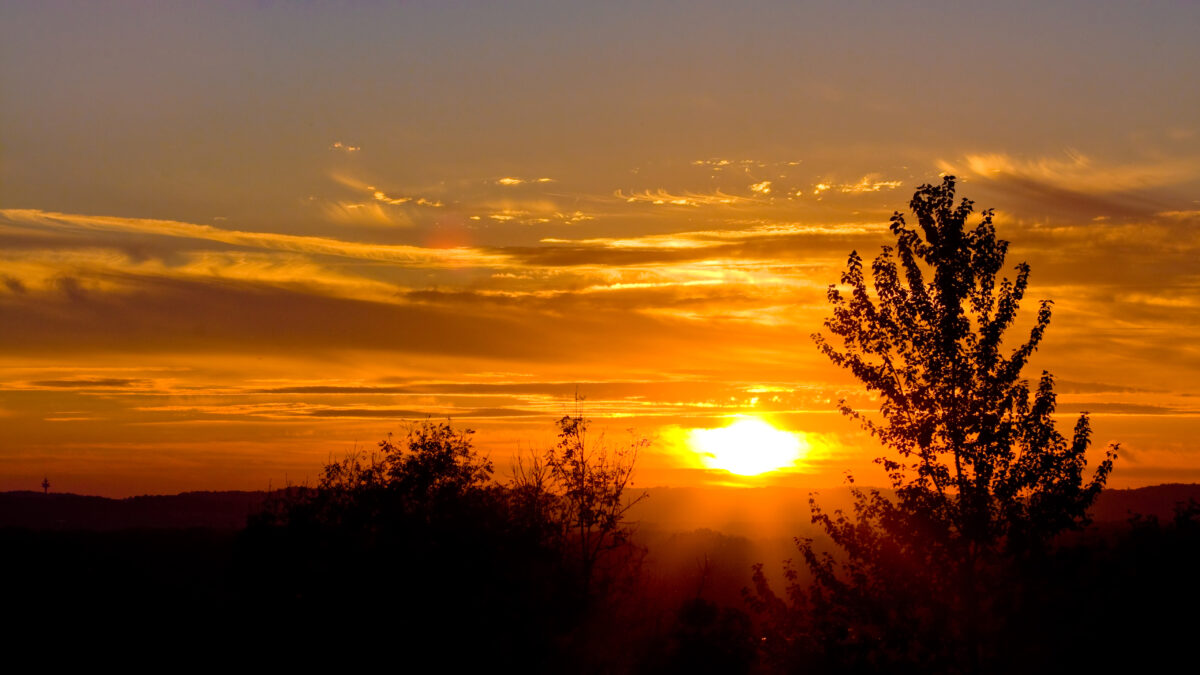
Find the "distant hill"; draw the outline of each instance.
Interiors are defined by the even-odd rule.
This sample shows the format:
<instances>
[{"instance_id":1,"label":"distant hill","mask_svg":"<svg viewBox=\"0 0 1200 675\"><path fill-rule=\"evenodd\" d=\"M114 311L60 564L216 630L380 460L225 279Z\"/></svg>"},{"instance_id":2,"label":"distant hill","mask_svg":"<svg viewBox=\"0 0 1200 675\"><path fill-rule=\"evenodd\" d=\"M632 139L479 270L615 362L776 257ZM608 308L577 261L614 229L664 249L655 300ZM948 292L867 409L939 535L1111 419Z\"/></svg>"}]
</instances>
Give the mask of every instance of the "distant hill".
<instances>
[{"instance_id":1,"label":"distant hill","mask_svg":"<svg viewBox=\"0 0 1200 675\"><path fill-rule=\"evenodd\" d=\"M26 491L0 492L0 527L43 529L108 531L130 529L174 529L201 528L232 530L244 527L247 516L260 511L269 493L261 491L189 492L173 495L140 496L122 499ZM631 515L643 529L661 532L685 532L707 529L735 536L788 538L812 531L808 490L793 488L744 488L698 487L694 488L651 488L649 498L638 505ZM1091 511L1096 523L1125 522L1133 513L1169 520L1177 503L1200 499L1200 484L1168 484L1142 488L1105 490ZM824 510L849 509L852 503L848 489L842 487L817 491L816 500Z\"/></svg>"},{"instance_id":2,"label":"distant hill","mask_svg":"<svg viewBox=\"0 0 1200 675\"><path fill-rule=\"evenodd\" d=\"M188 492L175 495L151 495L119 499L69 494L46 494L28 491L0 492L0 527L21 527L35 529L85 530L104 531L131 529L173 529L204 528L224 530L240 529L245 526L247 516L260 511L268 493L260 491Z\"/></svg>"},{"instance_id":3,"label":"distant hill","mask_svg":"<svg viewBox=\"0 0 1200 675\"><path fill-rule=\"evenodd\" d=\"M1134 489L1112 489L1103 491L1099 496L1091 511L1094 521L1098 523L1126 521L1135 514L1146 516L1152 516L1164 521L1174 517L1176 504L1185 504L1190 500L1200 501L1200 484L1173 483Z\"/></svg>"}]
</instances>

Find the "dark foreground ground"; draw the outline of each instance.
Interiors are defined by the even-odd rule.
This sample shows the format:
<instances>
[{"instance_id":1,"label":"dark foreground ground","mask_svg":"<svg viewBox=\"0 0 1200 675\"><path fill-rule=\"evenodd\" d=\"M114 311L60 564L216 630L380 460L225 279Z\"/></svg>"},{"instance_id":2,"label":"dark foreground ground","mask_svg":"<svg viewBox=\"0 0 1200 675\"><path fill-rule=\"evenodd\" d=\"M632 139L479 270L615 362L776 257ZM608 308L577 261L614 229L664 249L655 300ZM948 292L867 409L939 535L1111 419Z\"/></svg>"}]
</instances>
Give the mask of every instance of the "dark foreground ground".
<instances>
[{"instance_id":1,"label":"dark foreground ground","mask_svg":"<svg viewBox=\"0 0 1200 675\"><path fill-rule=\"evenodd\" d=\"M369 557L358 567L336 566L316 574L323 589L319 597L297 587L292 598L285 565L245 532L246 517L262 509L265 493L196 493L120 500L27 492L0 493L0 570L5 614L18 625L3 638L9 657L27 657L43 664L143 664L152 668L240 663L289 664L307 668L363 666L384 658L393 668L423 672L498 665L530 671L653 672L769 672L754 652L757 618L742 599L754 562L762 562L781 587L782 560L796 553L780 530L793 527L806 536L807 494L772 493L773 514L782 508L800 510L793 523L751 513L726 524L724 533L693 527L694 504L720 499L701 490L654 490L639 516L638 542L643 554L606 606L574 610L557 588L541 588L537 577L520 576L513 589L494 588L514 578L492 572L502 566L493 547L463 543L438 570L403 562L378 568ZM1094 526L1064 541L1050 569L1052 589L1013 647L1030 673L1090 667L1141 669L1174 654L1192 669L1200 621L1200 520L1176 509L1190 499L1200 500L1200 485L1165 485L1135 490L1106 490L1093 510Z\"/></svg>"}]
</instances>

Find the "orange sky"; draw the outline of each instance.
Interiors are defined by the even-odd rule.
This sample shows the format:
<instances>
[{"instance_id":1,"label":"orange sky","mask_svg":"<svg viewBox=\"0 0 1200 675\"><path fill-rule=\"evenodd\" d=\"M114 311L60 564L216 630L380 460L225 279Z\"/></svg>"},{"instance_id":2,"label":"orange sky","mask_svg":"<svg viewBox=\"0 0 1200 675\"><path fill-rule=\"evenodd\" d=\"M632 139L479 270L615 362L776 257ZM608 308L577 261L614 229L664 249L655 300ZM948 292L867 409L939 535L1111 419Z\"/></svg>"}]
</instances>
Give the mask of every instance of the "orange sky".
<instances>
[{"instance_id":1,"label":"orange sky","mask_svg":"<svg viewBox=\"0 0 1200 675\"><path fill-rule=\"evenodd\" d=\"M641 486L727 482L679 444L684 429L725 425L734 414L758 414L805 437L815 450L797 470L764 481L814 487L838 484L848 469L870 483L877 449L833 407L842 396L870 408L861 388L822 359L809 339L827 313L824 295L852 248L872 257L917 185L954 172L962 194L997 210L997 232L1012 243L1009 261L1033 266L1027 315L1041 298L1054 299L1054 318L1030 376L1047 367L1057 376L1064 430L1080 410L1091 410L1098 446L1120 440L1123 451L1110 486L1199 480L1200 184L1198 9L1189 5L1064 4L1053 9L916 6L891 15L846 3L794 7L789 3L675 5L652 3L413 3L395 7L322 6L5 3L0 21L0 490L36 488L45 474L57 490L118 496L195 489L258 489L315 478L321 463L430 415L470 426L503 473L513 453L545 447L578 390L588 413L616 444L630 427L655 441L638 466Z\"/></svg>"}]
</instances>

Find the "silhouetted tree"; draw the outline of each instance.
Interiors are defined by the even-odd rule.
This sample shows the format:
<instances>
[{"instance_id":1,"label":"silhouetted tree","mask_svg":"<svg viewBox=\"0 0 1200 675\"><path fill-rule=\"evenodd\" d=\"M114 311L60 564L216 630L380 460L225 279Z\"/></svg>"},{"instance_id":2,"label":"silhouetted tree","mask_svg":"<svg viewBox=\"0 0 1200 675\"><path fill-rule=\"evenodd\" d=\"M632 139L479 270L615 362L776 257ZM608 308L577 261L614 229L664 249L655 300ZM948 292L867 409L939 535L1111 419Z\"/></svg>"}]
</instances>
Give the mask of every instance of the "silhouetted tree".
<instances>
[{"instance_id":1,"label":"silhouetted tree","mask_svg":"<svg viewBox=\"0 0 1200 675\"><path fill-rule=\"evenodd\" d=\"M1027 289L1029 265L1016 265L1014 278L999 278L1009 243L996 237L989 209L971 226L972 201L954 202L954 177L945 177L940 186L922 185L909 203L920 228L912 228L898 212L890 220L896 246L884 248L871 265L872 289L857 251L851 254L840 284L828 290L833 316L824 323L832 336L814 335L819 349L879 396L879 416L864 414L843 401L839 407L883 443L891 454L877 460L889 478L895 497L855 488L855 514L825 514L813 501L813 521L822 525L842 555L816 551L811 540L797 542L815 580L805 593L793 592L791 607L810 616L803 636L838 667L889 669L901 664L934 669L979 671L986 636L996 637L1006 599L983 591L983 581L995 589L1013 562L1039 553L1056 534L1085 523L1087 510L1111 471L1116 448L1112 446L1089 480L1083 479L1090 433L1087 414L1080 416L1069 441L1055 429L1053 379L1046 371L1033 390L1020 373L1042 339L1050 318L1050 301L1042 302L1027 339L1015 344L1004 339ZM782 603L765 588L759 570L759 608Z\"/></svg>"},{"instance_id":2,"label":"silhouetted tree","mask_svg":"<svg viewBox=\"0 0 1200 675\"><path fill-rule=\"evenodd\" d=\"M624 492L629 487L639 451L648 445L647 439L636 438L627 446L608 446L603 434L593 439L588 434L589 420L580 414L563 416L557 423L559 428L558 443L546 454L545 463L558 498L558 520L564 527L567 538L574 543L580 566L583 592L585 597L591 593L598 563L628 544L632 529L625 517L631 508L646 497L646 492L628 501Z\"/></svg>"},{"instance_id":3,"label":"silhouetted tree","mask_svg":"<svg viewBox=\"0 0 1200 675\"><path fill-rule=\"evenodd\" d=\"M583 597L588 598L593 594L601 563L613 563L635 552L630 540L632 529L625 517L631 508L647 497L645 492L629 500L627 495L639 451L648 446L649 440L635 437L625 446L610 446L603 434L593 436L587 433L591 422L578 409L575 415L565 415L555 423L559 430L557 443L541 457L534 455L526 460L519 459L514 467L514 478L509 487L510 498L525 522L541 529L543 536L565 551L576 563Z\"/></svg>"},{"instance_id":4,"label":"silhouetted tree","mask_svg":"<svg viewBox=\"0 0 1200 675\"><path fill-rule=\"evenodd\" d=\"M493 470L491 462L474 451L471 443L472 429L459 430L446 423L425 422L410 426L401 442L396 442L391 435L379 442L378 451L366 456L357 452L324 465L316 488L300 487L281 492L281 498L262 516L273 523L351 532L368 531L390 526L403 520L407 527L422 523L429 525L455 517L469 502L484 499Z\"/></svg>"},{"instance_id":5,"label":"silhouetted tree","mask_svg":"<svg viewBox=\"0 0 1200 675\"><path fill-rule=\"evenodd\" d=\"M479 456L474 450L471 442L472 430L456 430L448 422L437 424L427 422L410 429L402 445L394 444L390 436L379 444L386 466L388 479L401 491L417 496L432 498L438 495L460 495L470 490L482 487L488 483L493 472L493 465L487 458Z\"/></svg>"}]
</instances>

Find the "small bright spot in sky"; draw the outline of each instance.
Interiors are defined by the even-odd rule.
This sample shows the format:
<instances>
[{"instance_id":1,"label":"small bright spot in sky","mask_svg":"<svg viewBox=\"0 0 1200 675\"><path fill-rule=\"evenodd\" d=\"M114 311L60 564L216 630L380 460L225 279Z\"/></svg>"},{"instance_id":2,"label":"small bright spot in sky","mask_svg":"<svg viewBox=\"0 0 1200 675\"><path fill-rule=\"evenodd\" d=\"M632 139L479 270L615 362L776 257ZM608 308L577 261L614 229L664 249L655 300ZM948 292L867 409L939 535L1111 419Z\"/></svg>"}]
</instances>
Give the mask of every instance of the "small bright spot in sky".
<instances>
[{"instance_id":1,"label":"small bright spot in sky","mask_svg":"<svg viewBox=\"0 0 1200 675\"><path fill-rule=\"evenodd\" d=\"M743 476L750 476L790 467L800 460L807 451L807 444L795 433L776 429L764 420L754 417L741 417L728 426L714 429L692 429L688 437L688 444L701 458L709 468L719 469Z\"/></svg>"}]
</instances>

